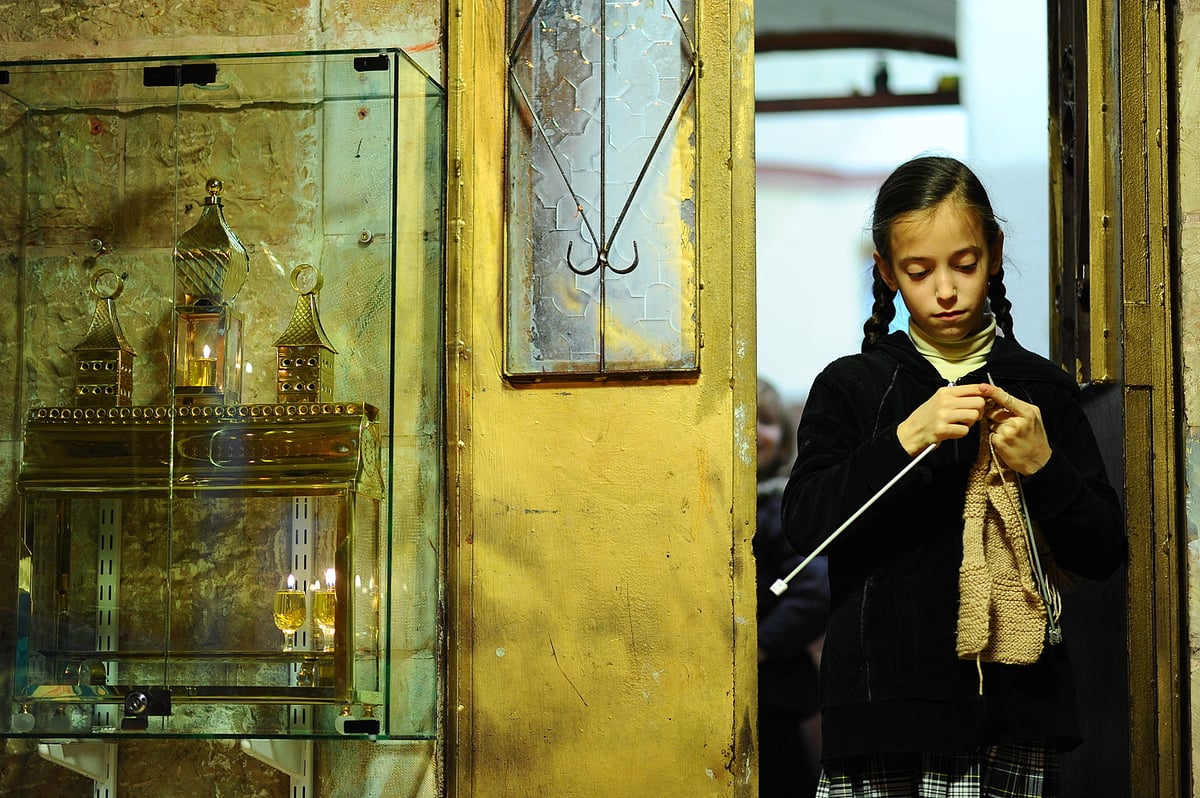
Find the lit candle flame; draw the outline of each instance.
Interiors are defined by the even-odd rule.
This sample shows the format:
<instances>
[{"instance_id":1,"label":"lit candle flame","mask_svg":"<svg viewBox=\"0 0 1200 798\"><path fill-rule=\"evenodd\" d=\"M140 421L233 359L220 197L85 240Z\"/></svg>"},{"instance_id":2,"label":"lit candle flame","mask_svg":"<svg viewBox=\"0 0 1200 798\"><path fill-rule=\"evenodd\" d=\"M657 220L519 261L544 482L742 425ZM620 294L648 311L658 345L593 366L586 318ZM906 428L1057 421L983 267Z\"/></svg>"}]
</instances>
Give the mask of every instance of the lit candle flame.
<instances>
[{"instance_id":1,"label":"lit candle flame","mask_svg":"<svg viewBox=\"0 0 1200 798\"><path fill-rule=\"evenodd\" d=\"M325 570L326 583L328 588L332 588L334 584L335 580L335 571L332 567Z\"/></svg>"},{"instance_id":2,"label":"lit candle flame","mask_svg":"<svg viewBox=\"0 0 1200 798\"><path fill-rule=\"evenodd\" d=\"M310 587L313 591L317 591L321 589L321 584L319 580L315 580Z\"/></svg>"},{"instance_id":3,"label":"lit candle flame","mask_svg":"<svg viewBox=\"0 0 1200 798\"><path fill-rule=\"evenodd\" d=\"M211 350L208 344L203 346L202 353L202 357L206 359L210 358L211 354Z\"/></svg>"},{"instance_id":4,"label":"lit candle flame","mask_svg":"<svg viewBox=\"0 0 1200 798\"><path fill-rule=\"evenodd\" d=\"M295 590L296 581L294 575L294 574L289 574L287 578L287 590Z\"/></svg>"}]
</instances>

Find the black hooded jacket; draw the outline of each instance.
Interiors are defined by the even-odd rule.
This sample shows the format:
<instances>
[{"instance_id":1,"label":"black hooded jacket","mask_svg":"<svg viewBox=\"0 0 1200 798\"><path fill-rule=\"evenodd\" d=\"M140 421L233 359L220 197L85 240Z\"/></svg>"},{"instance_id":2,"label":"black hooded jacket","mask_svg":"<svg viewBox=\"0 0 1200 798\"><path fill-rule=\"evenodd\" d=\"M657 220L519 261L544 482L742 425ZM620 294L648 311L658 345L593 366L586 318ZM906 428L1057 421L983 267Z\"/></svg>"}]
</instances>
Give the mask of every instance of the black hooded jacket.
<instances>
[{"instance_id":1,"label":"black hooded jacket","mask_svg":"<svg viewBox=\"0 0 1200 798\"><path fill-rule=\"evenodd\" d=\"M978 451L978 423L965 438L941 443L826 548L832 605L821 665L823 758L905 751L969 752L981 745L1047 740L1065 750L1079 743L1073 682L1065 645L1047 645L1038 663L1025 666L991 664L960 660L956 651L959 569L962 557L963 509L968 472ZM841 358L828 366L813 383L799 428L797 458L785 491L782 514L785 533L798 552L807 555L911 461L896 436L896 427L946 382L902 332L895 332L868 353ZM1058 566L1078 577L1107 578L1126 557L1123 515L1117 495L1109 483L1090 424L1080 406L1078 386L1055 364L998 335L984 368L960 379L959 384L991 381L1013 395L1040 408L1052 451L1050 461L1034 475L1020 478L1029 511L1049 543ZM1070 635L1070 617L1065 617L1063 634Z\"/></svg>"}]
</instances>

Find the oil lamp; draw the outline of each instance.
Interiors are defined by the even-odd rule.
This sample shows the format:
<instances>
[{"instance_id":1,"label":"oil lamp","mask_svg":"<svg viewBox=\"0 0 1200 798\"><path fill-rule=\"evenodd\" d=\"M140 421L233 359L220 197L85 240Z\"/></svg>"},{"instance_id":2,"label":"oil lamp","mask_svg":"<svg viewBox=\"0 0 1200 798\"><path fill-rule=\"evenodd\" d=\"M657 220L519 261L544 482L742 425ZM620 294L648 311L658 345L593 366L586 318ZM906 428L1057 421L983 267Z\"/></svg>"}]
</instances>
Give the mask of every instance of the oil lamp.
<instances>
[{"instance_id":1,"label":"oil lamp","mask_svg":"<svg viewBox=\"0 0 1200 798\"><path fill-rule=\"evenodd\" d=\"M174 354L175 372L174 395L177 404L234 404L239 402L241 391L242 351L242 319L229 306L221 304L196 304L176 307L175 350Z\"/></svg>"},{"instance_id":2,"label":"oil lamp","mask_svg":"<svg viewBox=\"0 0 1200 798\"><path fill-rule=\"evenodd\" d=\"M206 182L207 195L198 221L178 239L174 249L176 303L173 357L174 380L172 389L176 404L234 404L240 401L242 365L242 317L232 309L237 294L245 282L249 269L249 253L226 222L221 201L222 181L214 177Z\"/></svg>"}]
</instances>

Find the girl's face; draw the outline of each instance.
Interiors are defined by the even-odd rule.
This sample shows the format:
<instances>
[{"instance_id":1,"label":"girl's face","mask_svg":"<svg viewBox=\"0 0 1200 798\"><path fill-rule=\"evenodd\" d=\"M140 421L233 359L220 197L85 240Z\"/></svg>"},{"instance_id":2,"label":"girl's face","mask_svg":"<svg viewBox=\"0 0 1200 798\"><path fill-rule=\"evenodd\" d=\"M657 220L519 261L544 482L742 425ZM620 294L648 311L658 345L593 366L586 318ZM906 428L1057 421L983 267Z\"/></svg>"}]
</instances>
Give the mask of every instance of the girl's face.
<instances>
[{"instance_id":1,"label":"girl's face","mask_svg":"<svg viewBox=\"0 0 1200 798\"><path fill-rule=\"evenodd\" d=\"M887 286L901 295L913 322L926 336L939 341L958 341L984 328L988 279L1000 270L1002 238L990 250L977 216L956 201L945 201L930 210L914 212L897 217L891 232L892 256L890 262L885 262L879 252L874 253L875 265Z\"/></svg>"}]
</instances>

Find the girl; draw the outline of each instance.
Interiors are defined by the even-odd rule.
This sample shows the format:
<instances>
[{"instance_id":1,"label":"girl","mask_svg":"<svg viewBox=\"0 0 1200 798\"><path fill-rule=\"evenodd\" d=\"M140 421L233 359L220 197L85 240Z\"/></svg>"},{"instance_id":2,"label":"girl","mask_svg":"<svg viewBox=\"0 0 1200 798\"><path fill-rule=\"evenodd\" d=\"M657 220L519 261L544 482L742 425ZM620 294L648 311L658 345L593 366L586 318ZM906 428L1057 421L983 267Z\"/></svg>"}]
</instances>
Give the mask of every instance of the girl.
<instances>
[{"instance_id":1,"label":"girl","mask_svg":"<svg viewBox=\"0 0 1200 798\"><path fill-rule=\"evenodd\" d=\"M787 537L801 555L810 552L918 455L928 454L826 548L832 605L821 665L823 764L818 796L1057 796L1057 753L1080 742L1069 662L1063 646L1047 643L1033 664L1004 664L960 657L956 643L966 490L977 453L994 452L1018 487L1056 567L1077 576L1104 579L1125 559L1123 519L1118 499L1108 480L1075 383L1057 366L1017 345L1003 281L1003 235L981 182L965 165L951 158L921 157L901 165L880 187L873 214L874 305L860 354L839 359L825 368L811 388L798 432L798 454L785 491L782 514ZM910 313L908 332L888 332L898 292Z\"/></svg>"}]
</instances>

